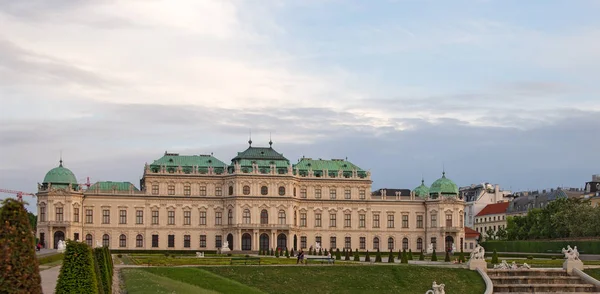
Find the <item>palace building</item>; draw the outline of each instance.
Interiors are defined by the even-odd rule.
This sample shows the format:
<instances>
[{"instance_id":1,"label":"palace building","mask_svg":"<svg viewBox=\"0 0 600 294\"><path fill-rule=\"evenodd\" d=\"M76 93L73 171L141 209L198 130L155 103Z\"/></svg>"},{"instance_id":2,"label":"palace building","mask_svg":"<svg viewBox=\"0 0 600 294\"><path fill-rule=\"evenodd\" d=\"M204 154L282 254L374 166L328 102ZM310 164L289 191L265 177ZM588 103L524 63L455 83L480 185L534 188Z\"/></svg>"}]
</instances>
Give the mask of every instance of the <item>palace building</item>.
<instances>
[{"instance_id":1,"label":"palace building","mask_svg":"<svg viewBox=\"0 0 600 294\"><path fill-rule=\"evenodd\" d=\"M130 182L97 182L85 189L78 184L75 175L60 162L59 166L49 171L38 188L37 198L38 214L37 235L46 248L56 248L58 241L66 239L79 240L93 246L107 245L112 249L139 250L218 250L227 240L231 251L254 251L279 248L307 249L319 242L323 248L348 248L373 251L410 249L414 252L434 247L438 252L452 248L459 250L462 245L467 252L463 222L464 202L458 192L457 185L443 175L428 188L423 182L415 189L381 189L371 192L371 173L343 159L322 160L302 157L295 165L272 147L253 147L249 140L249 148L239 153L227 164L211 155L182 155L167 152L160 158L145 166L139 189Z\"/></svg>"}]
</instances>

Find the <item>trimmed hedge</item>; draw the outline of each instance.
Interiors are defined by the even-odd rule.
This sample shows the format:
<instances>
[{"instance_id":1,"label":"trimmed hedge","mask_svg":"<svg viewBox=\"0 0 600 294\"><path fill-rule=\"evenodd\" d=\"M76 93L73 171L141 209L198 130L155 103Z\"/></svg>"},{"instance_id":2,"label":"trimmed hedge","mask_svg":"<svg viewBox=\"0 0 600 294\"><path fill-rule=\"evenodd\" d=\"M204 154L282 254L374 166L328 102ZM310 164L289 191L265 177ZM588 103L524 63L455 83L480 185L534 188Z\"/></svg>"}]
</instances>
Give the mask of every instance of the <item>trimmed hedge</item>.
<instances>
[{"instance_id":1,"label":"trimmed hedge","mask_svg":"<svg viewBox=\"0 0 600 294\"><path fill-rule=\"evenodd\" d=\"M39 271L39 262L36 256L34 247L35 238L32 230L27 211L25 209L23 203L11 198L9 198L3 201L0 212L0 293L42 293L41 283L41 279Z\"/></svg>"},{"instance_id":2,"label":"trimmed hedge","mask_svg":"<svg viewBox=\"0 0 600 294\"><path fill-rule=\"evenodd\" d=\"M56 294L69 293L89 293L94 294L98 293L98 285L95 270L95 264L91 248L87 244L69 240L68 239L63 264L60 271L55 291Z\"/></svg>"},{"instance_id":3,"label":"trimmed hedge","mask_svg":"<svg viewBox=\"0 0 600 294\"><path fill-rule=\"evenodd\" d=\"M98 279L102 288L103 292L108 294L112 293L111 289L112 283L112 268L107 257L107 247L103 247L99 248L92 249L95 257L95 261L98 267Z\"/></svg>"},{"instance_id":4,"label":"trimmed hedge","mask_svg":"<svg viewBox=\"0 0 600 294\"><path fill-rule=\"evenodd\" d=\"M491 252L495 250L498 252L515 252L538 253L548 253L561 254L561 249L566 248L568 244L572 247L577 246L579 252L583 254L600 254L600 241L540 241L528 240L526 241L487 241L480 244L486 249L484 250Z\"/></svg>"}]
</instances>

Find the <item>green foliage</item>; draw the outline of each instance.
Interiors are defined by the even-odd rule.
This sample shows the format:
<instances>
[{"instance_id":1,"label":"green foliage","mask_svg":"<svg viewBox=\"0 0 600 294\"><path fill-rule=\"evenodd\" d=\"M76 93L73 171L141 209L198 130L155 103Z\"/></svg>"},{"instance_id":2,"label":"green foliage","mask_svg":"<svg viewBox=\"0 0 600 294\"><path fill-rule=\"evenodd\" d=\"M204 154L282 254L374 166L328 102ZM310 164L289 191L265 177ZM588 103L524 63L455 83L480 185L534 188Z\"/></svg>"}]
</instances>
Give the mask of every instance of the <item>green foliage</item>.
<instances>
[{"instance_id":1,"label":"green foliage","mask_svg":"<svg viewBox=\"0 0 600 294\"><path fill-rule=\"evenodd\" d=\"M31 226L32 231L35 232L37 227L37 216L34 214L30 212L27 212L29 222Z\"/></svg>"},{"instance_id":2,"label":"green foliage","mask_svg":"<svg viewBox=\"0 0 600 294\"><path fill-rule=\"evenodd\" d=\"M350 250L346 250L345 255L345 260L348 261L350 260L351 250L350 248Z\"/></svg>"},{"instance_id":3,"label":"green foliage","mask_svg":"<svg viewBox=\"0 0 600 294\"><path fill-rule=\"evenodd\" d=\"M499 263L498 259L498 255L496 250L494 248L491 262L493 264L497 264Z\"/></svg>"},{"instance_id":4,"label":"green foliage","mask_svg":"<svg viewBox=\"0 0 600 294\"><path fill-rule=\"evenodd\" d=\"M382 262L382 259L381 254L378 248L377 250L375 262Z\"/></svg>"},{"instance_id":5,"label":"green foliage","mask_svg":"<svg viewBox=\"0 0 600 294\"><path fill-rule=\"evenodd\" d=\"M335 257L336 255L336 260L341 260L341 254L339 250L339 249L336 248Z\"/></svg>"},{"instance_id":6,"label":"green foliage","mask_svg":"<svg viewBox=\"0 0 600 294\"><path fill-rule=\"evenodd\" d=\"M401 261L402 259L402 251L403 250L399 249L397 259Z\"/></svg>"},{"instance_id":7,"label":"green foliage","mask_svg":"<svg viewBox=\"0 0 600 294\"><path fill-rule=\"evenodd\" d=\"M370 262L370 257L369 252L367 249L365 256L365 262Z\"/></svg>"},{"instance_id":8,"label":"green foliage","mask_svg":"<svg viewBox=\"0 0 600 294\"><path fill-rule=\"evenodd\" d=\"M360 261L360 257L358 249L357 248L354 252L354 261Z\"/></svg>"},{"instance_id":9,"label":"green foliage","mask_svg":"<svg viewBox=\"0 0 600 294\"><path fill-rule=\"evenodd\" d=\"M31 230L31 224L29 220L27 212L24 207L23 203L13 199L9 198L3 201L0 213L0 293L42 293L41 282L41 278L39 272L39 262L36 257L35 248L35 237Z\"/></svg>"},{"instance_id":10,"label":"green foliage","mask_svg":"<svg viewBox=\"0 0 600 294\"><path fill-rule=\"evenodd\" d=\"M318 256L322 256L323 254L322 253L322 249L320 248L319 247Z\"/></svg>"},{"instance_id":11,"label":"green foliage","mask_svg":"<svg viewBox=\"0 0 600 294\"><path fill-rule=\"evenodd\" d=\"M96 264L98 265L99 276L102 288L104 293L111 293L112 279L112 273L113 275L112 269L109 264L109 261L107 257L107 247L97 248L93 249Z\"/></svg>"},{"instance_id":12,"label":"green foliage","mask_svg":"<svg viewBox=\"0 0 600 294\"><path fill-rule=\"evenodd\" d=\"M326 257L329 253L327 249L324 249L324 254Z\"/></svg>"},{"instance_id":13,"label":"green foliage","mask_svg":"<svg viewBox=\"0 0 600 294\"><path fill-rule=\"evenodd\" d=\"M393 252L391 249L388 256L388 263L394 263L394 257Z\"/></svg>"},{"instance_id":14,"label":"green foliage","mask_svg":"<svg viewBox=\"0 0 600 294\"><path fill-rule=\"evenodd\" d=\"M406 263L407 265L408 261L408 255L405 249L404 248L401 256L401 263Z\"/></svg>"},{"instance_id":15,"label":"green foliage","mask_svg":"<svg viewBox=\"0 0 600 294\"><path fill-rule=\"evenodd\" d=\"M431 257L431 261L437 261L437 257L435 249L434 249Z\"/></svg>"},{"instance_id":16,"label":"green foliage","mask_svg":"<svg viewBox=\"0 0 600 294\"><path fill-rule=\"evenodd\" d=\"M459 257L459 262L465 263L463 262L467 261L465 259L465 257L462 247L461 248L461 249Z\"/></svg>"},{"instance_id":17,"label":"green foliage","mask_svg":"<svg viewBox=\"0 0 600 294\"><path fill-rule=\"evenodd\" d=\"M94 261L91 248L84 243L68 240L67 241L65 255L58 279L56 289L56 294L69 293L98 293L98 286L95 271Z\"/></svg>"},{"instance_id":18,"label":"green foliage","mask_svg":"<svg viewBox=\"0 0 600 294\"><path fill-rule=\"evenodd\" d=\"M423 250L421 250L419 258L420 261L424 261L425 259Z\"/></svg>"},{"instance_id":19,"label":"green foliage","mask_svg":"<svg viewBox=\"0 0 600 294\"><path fill-rule=\"evenodd\" d=\"M275 250L275 257L278 258L279 258L279 249Z\"/></svg>"},{"instance_id":20,"label":"green foliage","mask_svg":"<svg viewBox=\"0 0 600 294\"><path fill-rule=\"evenodd\" d=\"M290 255L286 246L285 254L286 258L290 258Z\"/></svg>"},{"instance_id":21,"label":"green foliage","mask_svg":"<svg viewBox=\"0 0 600 294\"><path fill-rule=\"evenodd\" d=\"M450 256L448 250L447 252L446 250L445 257L444 261L446 262L450 262Z\"/></svg>"},{"instance_id":22,"label":"green foliage","mask_svg":"<svg viewBox=\"0 0 600 294\"><path fill-rule=\"evenodd\" d=\"M294 254L294 250L293 247L290 251L290 256L292 256L293 258Z\"/></svg>"},{"instance_id":23,"label":"green foliage","mask_svg":"<svg viewBox=\"0 0 600 294\"><path fill-rule=\"evenodd\" d=\"M408 260L413 260L413 256L412 251L413 250L409 249L408 254Z\"/></svg>"}]
</instances>

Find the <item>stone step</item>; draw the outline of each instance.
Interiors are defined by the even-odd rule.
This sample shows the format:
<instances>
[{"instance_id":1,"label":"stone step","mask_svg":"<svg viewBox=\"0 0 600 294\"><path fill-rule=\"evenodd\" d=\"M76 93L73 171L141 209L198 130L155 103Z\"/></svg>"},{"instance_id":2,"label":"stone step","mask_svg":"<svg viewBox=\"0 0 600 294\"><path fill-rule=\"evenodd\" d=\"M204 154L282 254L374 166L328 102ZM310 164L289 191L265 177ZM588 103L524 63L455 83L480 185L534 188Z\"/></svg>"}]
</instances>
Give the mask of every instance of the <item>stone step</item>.
<instances>
[{"instance_id":1,"label":"stone step","mask_svg":"<svg viewBox=\"0 0 600 294\"><path fill-rule=\"evenodd\" d=\"M523 284L507 285L501 284L499 285L493 284L495 294L496 293L513 293L517 292L534 293L546 292L555 293L565 293L582 292L586 293L595 292L596 288L591 284L537 284L531 285Z\"/></svg>"},{"instance_id":2,"label":"stone step","mask_svg":"<svg viewBox=\"0 0 600 294\"><path fill-rule=\"evenodd\" d=\"M488 269L487 273L490 278L494 276L547 276L557 277L560 276L568 276L565 270L561 269L509 269L505 270L501 269Z\"/></svg>"},{"instance_id":3,"label":"stone step","mask_svg":"<svg viewBox=\"0 0 600 294\"><path fill-rule=\"evenodd\" d=\"M500 285L505 284L509 285L526 284L530 285L535 284L581 284L585 283L579 277L573 276L559 276L555 277L539 276L519 276L501 277L490 277L494 285Z\"/></svg>"}]
</instances>

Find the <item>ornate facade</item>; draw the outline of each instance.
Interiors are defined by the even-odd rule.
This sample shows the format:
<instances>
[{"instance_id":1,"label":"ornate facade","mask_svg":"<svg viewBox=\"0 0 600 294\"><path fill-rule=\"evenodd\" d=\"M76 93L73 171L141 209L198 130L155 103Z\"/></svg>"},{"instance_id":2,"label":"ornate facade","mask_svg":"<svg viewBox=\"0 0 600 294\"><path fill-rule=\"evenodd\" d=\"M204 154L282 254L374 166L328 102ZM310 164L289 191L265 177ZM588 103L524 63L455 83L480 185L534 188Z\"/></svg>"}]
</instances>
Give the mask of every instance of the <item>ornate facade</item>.
<instances>
[{"instance_id":1,"label":"ornate facade","mask_svg":"<svg viewBox=\"0 0 600 294\"><path fill-rule=\"evenodd\" d=\"M92 246L107 245L113 249L146 250L217 250L227 239L230 249L237 251L256 251L260 249L283 248L307 249L319 242L325 248L348 248L373 251L426 250L431 244L438 252L464 244L463 212L464 202L459 195L457 186L444 175L429 188L423 184L413 191L407 190L381 189L371 193L371 173L343 159L328 160L301 158L295 165L271 147L252 147L250 140L250 147L233 158L229 165L210 155L194 155L190 156L168 153L151 164L146 164L139 189L129 182L98 182L83 190L73 173L61 164L49 172L38 188L38 236L47 247L55 247L60 239L82 240Z\"/></svg>"}]
</instances>

